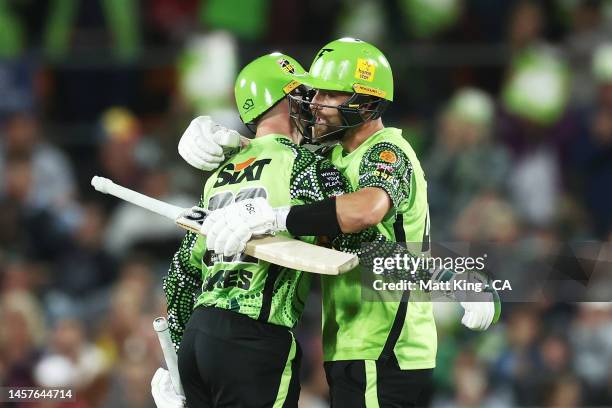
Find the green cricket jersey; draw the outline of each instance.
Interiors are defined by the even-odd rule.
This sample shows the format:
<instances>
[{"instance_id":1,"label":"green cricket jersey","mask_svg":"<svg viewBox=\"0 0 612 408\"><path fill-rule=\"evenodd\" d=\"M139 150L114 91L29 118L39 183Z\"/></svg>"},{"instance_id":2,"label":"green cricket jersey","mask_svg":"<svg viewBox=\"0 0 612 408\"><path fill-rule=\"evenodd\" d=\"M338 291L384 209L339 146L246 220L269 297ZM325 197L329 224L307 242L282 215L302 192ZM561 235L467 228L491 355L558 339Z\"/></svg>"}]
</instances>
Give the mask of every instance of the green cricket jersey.
<instances>
[{"instance_id":1,"label":"green cricket jersey","mask_svg":"<svg viewBox=\"0 0 612 408\"><path fill-rule=\"evenodd\" d=\"M377 187L386 191L393 202L393 208L377 226L378 231L390 240L398 242L424 242L422 252L429 252L429 231L427 189L423 171L411 145L401 136L401 130L387 127L371 136L355 150L347 154L340 145L335 146L331 152L330 160L348 179L353 190L369 187ZM363 300L361 290L360 268L336 277L322 276L323 304L323 333L324 355L326 361L347 360L375 360L379 358L388 339L396 316L401 317L400 302ZM431 302L427 293L412 290L404 321L397 325L401 329L393 350L402 369L423 369L435 367L437 337Z\"/></svg>"},{"instance_id":2,"label":"green cricket jersey","mask_svg":"<svg viewBox=\"0 0 612 408\"><path fill-rule=\"evenodd\" d=\"M205 237L194 233L187 233L178 252L174 256L169 273L164 282L164 288L168 301L168 319L173 342L178 346L185 326L194 307L201 305L217 307L245 314L251 318L291 328L296 324L302 312L310 284L311 274L291 270L241 254L229 260L206 250ZM271 134L253 139L250 144L228 160L206 181L200 207L214 210L247 198L265 197L272 208L314 202L339 195L349 190L348 182L330 162L295 144L284 136ZM312 242L312 237L303 239Z\"/></svg>"}]
</instances>

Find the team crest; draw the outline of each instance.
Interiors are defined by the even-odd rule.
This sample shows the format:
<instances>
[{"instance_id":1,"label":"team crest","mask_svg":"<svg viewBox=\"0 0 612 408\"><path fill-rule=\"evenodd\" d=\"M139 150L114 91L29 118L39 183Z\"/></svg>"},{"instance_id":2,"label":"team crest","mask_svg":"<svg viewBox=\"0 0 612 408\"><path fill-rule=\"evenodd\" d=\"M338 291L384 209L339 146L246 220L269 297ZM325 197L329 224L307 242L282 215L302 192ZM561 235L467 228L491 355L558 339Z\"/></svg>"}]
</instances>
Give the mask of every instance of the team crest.
<instances>
[{"instance_id":1,"label":"team crest","mask_svg":"<svg viewBox=\"0 0 612 408\"><path fill-rule=\"evenodd\" d=\"M397 161L397 157L394 152L393 152L389 150L385 150L380 153L379 158L383 161L387 163L393 164Z\"/></svg>"}]
</instances>

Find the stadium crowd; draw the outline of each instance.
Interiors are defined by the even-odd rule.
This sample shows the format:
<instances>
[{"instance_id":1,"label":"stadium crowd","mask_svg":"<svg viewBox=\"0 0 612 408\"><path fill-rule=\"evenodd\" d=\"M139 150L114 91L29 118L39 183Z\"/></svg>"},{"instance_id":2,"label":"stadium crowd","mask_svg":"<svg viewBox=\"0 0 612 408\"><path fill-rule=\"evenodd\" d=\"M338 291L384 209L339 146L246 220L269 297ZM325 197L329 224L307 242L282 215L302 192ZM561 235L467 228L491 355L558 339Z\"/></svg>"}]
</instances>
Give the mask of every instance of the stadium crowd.
<instances>
[{"instance_id":1,"label":"stadium crowd","mask_svg":"<svg viewBox=\"0 0 612 408\"><path fill-rule=\"evenodd\" d=\"M99 174L151 196L187 207L197 202L205 175L180 160L175 146L192 117L205 114L246 134L233 107L233 82L238 69L255 57L277 49L294 56L307 67L316 49L325 42L346 35L370 40L386 53L395 73L396 98L385 117L385 125L401 127L423 162L428 182L433 241L493 242L502 247L522 248L516 257L534 260L550 246L597 241L601 250L590 258L609 275L599 283L608 297L578 302L538 295L528 302L504 303L502 321L484 333L470 332L460 325L460 311L451 303L435 304L439 341L433 407L570 406L612 406L612 77L612 1L580 0L515 1L459 0L310 1L249 0L0 1L0 321L0 386L68 386L76 390L77 403L39 403L40 407L154 407L149 381L163 359L151 324L154 317L166 314L161 281L184 233L168 221L94 191L88 181ZM328 407L320 338L320 294L316 286L297 331L304 353L301 407Z\"/></svg>"}]
</instances>

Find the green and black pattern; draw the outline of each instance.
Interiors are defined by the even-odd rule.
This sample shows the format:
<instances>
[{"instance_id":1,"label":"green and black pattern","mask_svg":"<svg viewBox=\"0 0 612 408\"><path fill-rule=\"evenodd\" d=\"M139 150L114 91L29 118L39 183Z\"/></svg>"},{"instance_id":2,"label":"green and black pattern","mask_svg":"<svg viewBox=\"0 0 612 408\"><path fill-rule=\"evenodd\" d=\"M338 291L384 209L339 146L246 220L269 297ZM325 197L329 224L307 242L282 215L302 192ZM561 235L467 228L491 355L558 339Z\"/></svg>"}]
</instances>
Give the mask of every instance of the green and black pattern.
<instances>
[{"instance_id":1,"label":"green and black pattern","mask_svg":"<svg viewBox=\"0 0 612 408\"><path fill-rule=\"evenodd\" d=\"M393 203L393 207L399 207L403 200L409 197L410 191L412 171L412 165L410 161L403 150L395 144L386 142L379 142L369 148L362 158L359 169L359 188L374 187L378 187L384 189L389 195Z\"/></svg>"},{"instance_id":2,"label":"green and black pattern","mask_svg":"<svg viewBox=\"0 0 612 408\"><path fill-rule=\"evenodd\" d=\"M178 250L174 255L167 275L163 280L163 288L167 301L167 311L169 328L172 340L176 348L178 348L187 322L191 314L201 287L202 281L202 274L201 269L190 262L192 250L198 238L198 234L191 232L187 232L182 241ZM199 204L200 208L204 203L201 197Z\"/></svg>"}]
</instances>

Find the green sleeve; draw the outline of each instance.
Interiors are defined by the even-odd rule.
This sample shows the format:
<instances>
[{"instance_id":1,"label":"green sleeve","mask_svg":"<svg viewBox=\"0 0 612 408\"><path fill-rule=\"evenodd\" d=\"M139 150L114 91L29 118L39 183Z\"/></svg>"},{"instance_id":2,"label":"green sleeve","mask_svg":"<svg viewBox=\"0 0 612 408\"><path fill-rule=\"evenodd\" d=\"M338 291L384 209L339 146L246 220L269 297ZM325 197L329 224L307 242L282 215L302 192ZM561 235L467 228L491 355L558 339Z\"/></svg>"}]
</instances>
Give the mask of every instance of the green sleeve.
<instances>
[{"instance_id":1,"label":"green sleeve","mask_svg":"<svg viewBox=\"0 0 612 408\"><path fill-rule=\"evenodd\" d=\"M403 150L395 144L386 142L373 144L363 156L359 168L359 188L373 187L377 187L386 191L392 201L394 207L399 207L402 202L409 197L412 173L413 171L411 162Z\"/></svg>"},{"instance_id":2,"label":"green sleeve","mask_svg":"<svg viewBox=\"0 0 612 408\"><path fill-rule=\"evenodd\" d=\"M292 202L296 204L310 203L341 195L350 191L350 185L348 181L330 161L304 148L300 148L290 142L281 141L293 149L294 159L290 180L290 194Z\"/></svg>"},{"instance_id":3,"label":"green sleeve","mask_svg":"<svg viewBox=\"0 0 612 408\"><path fill-rule=\"evenodd\" d=\"M193 232L187 232L182 241L178 250L174 255L167 275L163 280L163 288L167 301L167 310L169 329L174 346L178 349L186 324L190 317L202 284L202 252L196 249L202 246L198 234ZM203 196L199 204L200 208L203 204Z\"/></svg>"},{"instance_id":4,"label":"green sleeve","mask_svg":"<svg viewBox=\"0 0 612 408\"><path fill-rule=\"evenodd\" d=\"M301 203L308 203L351 192L350 185L344 175L332 165L330 161L305 149L294 148L295 159L291 179L291 199ZM371 227L357 233L347 234L341 234L333 240L332 244L334 248L345 252L354 253L359 256L361 264L367 267L373 265L374 257L392 257L405 254L412 256L404 246L388 240L377 228ZM421 270L401 277L413 281L427 280L431 277L428 271Z\"/></svg>"}]
</instances>

